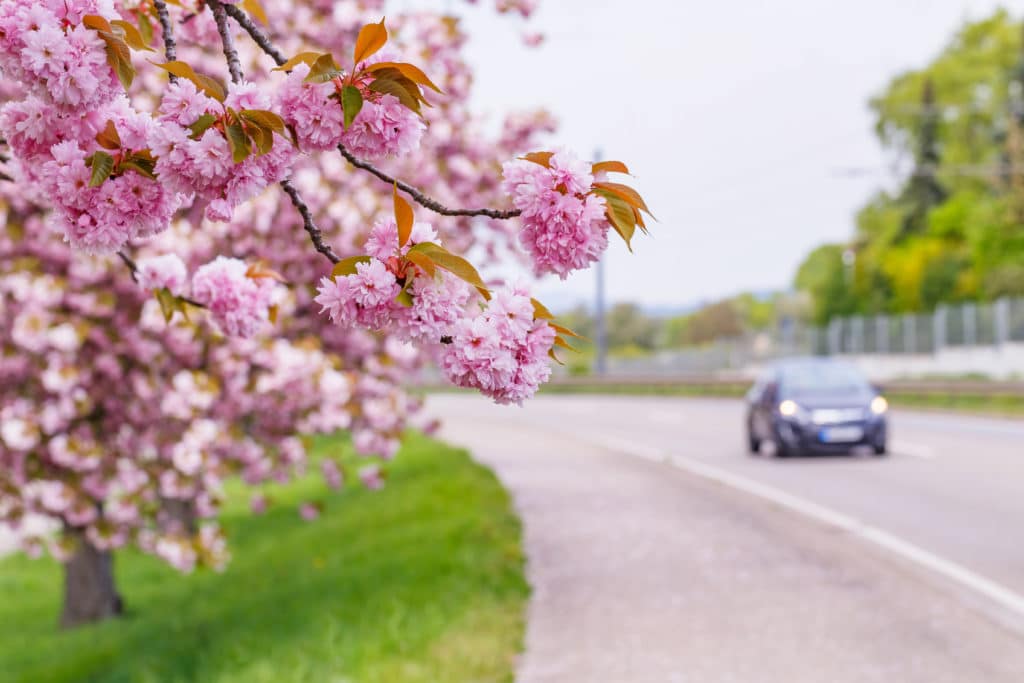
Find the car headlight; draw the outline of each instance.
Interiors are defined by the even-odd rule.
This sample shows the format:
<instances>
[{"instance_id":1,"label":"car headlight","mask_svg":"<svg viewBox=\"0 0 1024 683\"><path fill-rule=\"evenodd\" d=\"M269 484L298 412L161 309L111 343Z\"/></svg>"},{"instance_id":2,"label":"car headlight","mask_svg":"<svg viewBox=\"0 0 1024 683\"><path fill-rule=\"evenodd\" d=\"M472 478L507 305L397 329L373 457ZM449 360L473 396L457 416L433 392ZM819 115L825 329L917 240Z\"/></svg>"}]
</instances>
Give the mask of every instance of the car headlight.
<instances>
[{"instance_id":1,"label":"car headlight","mask_svg":"<svg viewBox=\"0 0 1024 683\"><path fill-rule=\"evenodd\" d=\"M870 405L871 412L876 415L883 415L888 409L888 402L883 396L876 396L872 401Z\"/></svg>"},{"instance_id":2,"label":"car headlight","mask_svg":"<svg viewBox=\"0 0 1024 683\"><path fill-rule=\"evenodd\" d=\"M800 408L798 404L791 400L784 400L779 404L778 409L780 414L785 417L795 417L800 412Z\"/></svg>"}]
</instances>

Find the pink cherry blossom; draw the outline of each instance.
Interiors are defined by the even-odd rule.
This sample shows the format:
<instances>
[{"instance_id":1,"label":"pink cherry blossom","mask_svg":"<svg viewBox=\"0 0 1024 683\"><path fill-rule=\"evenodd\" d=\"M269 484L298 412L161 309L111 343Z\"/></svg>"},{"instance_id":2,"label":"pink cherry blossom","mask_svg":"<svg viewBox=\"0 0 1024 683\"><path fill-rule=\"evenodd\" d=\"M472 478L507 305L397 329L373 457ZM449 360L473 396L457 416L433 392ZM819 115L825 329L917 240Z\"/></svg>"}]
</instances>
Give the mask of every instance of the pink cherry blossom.
<instances>
[{"instance_id":1,"label":"pink cherry blossom","mask_svg":"<svg viewBox=\"0 0 1024 683\"><path fill-rule=\"evenodd\" d=\"M268 311L275 287L274 281L269 278L254 278L247 275L248 267L242 260L220 256L213 261L198 268L192 278L192 297L198 302L206 306L220 330L229 336L252 337L268 319Z\"/></svg>"},{"instance_id":2,"label":"pink cherry blossom","mask_svg":"<svg viewBox=\"0 0 1024 683\"><path fill-rule=\"evenodd\" d=\"M441 369L454 385L478 389L499 403L520 404L535 393L540 384L551 376L548 355L557 334L545 320L533 320L532 303L527 292L520 288L498 291L479 315L465 318L456 325L451 343L444 346L440 356Z\"/></svg>"},{"instance_id":3,"label":"pink cherry blossom","mask_svg":"<svg viewBox=\"0 0 1024 683\"><path fill-rule=\"evenodd\" d=\"M536 274L555 273L564 280L572 271L586 268L598 260L607 246L607 235L610 225L605 216L604 198L588 193L594 181L589 165L567 152L563 151L552 156L549 167L526 160L515 160L504 164L503 188L520 211L523 227L519 236L520 242L531 257Z\"/></svg>"},{"instance_id":4,"label":"pink cherry blossom","mask_svg":"<svg viewBox=\"0 0 1024 683\"><path fill-rule=\"evenodd\" d=\"M155 291L162 288L168 289L172 294L179 296L184 294L187 281L187 270L181 258L175 254L164 254L162 255L138 260L138 285L147 291Z\"/></svg>"}]
</instances>

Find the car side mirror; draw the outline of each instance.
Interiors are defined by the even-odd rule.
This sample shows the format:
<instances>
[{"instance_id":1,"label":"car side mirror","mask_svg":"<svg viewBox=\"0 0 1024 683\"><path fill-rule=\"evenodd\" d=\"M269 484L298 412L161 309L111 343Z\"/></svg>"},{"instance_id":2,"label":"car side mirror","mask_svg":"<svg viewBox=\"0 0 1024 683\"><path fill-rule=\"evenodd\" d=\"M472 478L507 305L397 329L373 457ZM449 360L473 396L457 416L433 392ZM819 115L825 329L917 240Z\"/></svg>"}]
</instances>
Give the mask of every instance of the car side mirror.
<instances>
[{"instance_id":1,"label":"car side mirror","mask_svg":"<svg viewBox=\"0 0 1024 683\"><path fill-rule=\"evenodd\" d=\"M773 381L766 384L762 395L764 399L770 401L774 401L777 397L779 388L778 383Z\"/></svg>"}]
</instances>

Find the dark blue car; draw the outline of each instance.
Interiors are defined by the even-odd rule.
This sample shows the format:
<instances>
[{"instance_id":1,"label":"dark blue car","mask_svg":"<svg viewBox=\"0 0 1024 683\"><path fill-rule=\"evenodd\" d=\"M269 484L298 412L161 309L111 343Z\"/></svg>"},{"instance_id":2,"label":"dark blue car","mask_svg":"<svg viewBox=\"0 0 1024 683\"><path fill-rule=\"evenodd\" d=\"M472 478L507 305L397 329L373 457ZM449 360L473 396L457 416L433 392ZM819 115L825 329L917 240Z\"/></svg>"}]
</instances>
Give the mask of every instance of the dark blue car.
<instances>
[{"instance_id":1,"label":"dark blue car","mask_svg":"<svg viewBox=\"0 0 1024 683\"><path fill-rule=\"evenodd\" d=\"M763 443L772 442L779 456L796 456L810 452L847 452L856 447L870 447L877 456L887 452L887 401L856 367L843 361L826 358L800 358L778 361L767 370L747 394L747 433L749 448L752 453L758 453Z\"/></svg>"}]
</instances>

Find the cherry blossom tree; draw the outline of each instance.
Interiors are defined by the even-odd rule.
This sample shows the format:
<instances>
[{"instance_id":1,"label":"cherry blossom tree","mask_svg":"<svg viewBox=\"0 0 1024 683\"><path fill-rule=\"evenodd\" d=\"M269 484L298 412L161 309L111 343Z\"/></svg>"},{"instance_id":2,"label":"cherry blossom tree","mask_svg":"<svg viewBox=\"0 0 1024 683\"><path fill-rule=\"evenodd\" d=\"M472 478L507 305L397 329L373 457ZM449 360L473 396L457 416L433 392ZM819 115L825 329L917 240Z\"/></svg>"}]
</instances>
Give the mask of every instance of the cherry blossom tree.
<instances>
[{"instance_id":1,"label":"cherry blossom tree","mask_svg":"<svg viewBox=\"0 0 1024 683\"><path fill-rule=\"evenodd\" d=\"M5 0L0 5L0 127L6 144L0 188L6 220L0 244L0 521L16 527L31 515L53 519L57 533L22 534L26 551L48 551L65 562L65 626L113 616L122 609L112 572L112 551L131 543L183 571L225 565L228 545L215 520L227 477L253 484L287 480L307 468L303 435L348 429L363 465L328 457L316 465L333 488L350 474L377 488L419 403L400 388L423 362L433 362L452 384L477 389L500 403L522 403L550 376L553 353L572 336L522 284L486 280L465 255L472 249L483 271L516 248L538 274L566 275L598 260L613 229L628 245L648 210L637 192L608 175L629 173L621 162L586 163L567 151L529 152L554 125L543 112L509 114L499 135L489 137L467 103L472 74L460 51L465 38L455 19L430 12L383 16L383 1L271 0ZM496 9L529 16L535 2L500 0ZM310 500L298 513L311 520L319 508ZM269 501L256 495L252 508L259 513Z\"/></svg>"}]
</instances>

